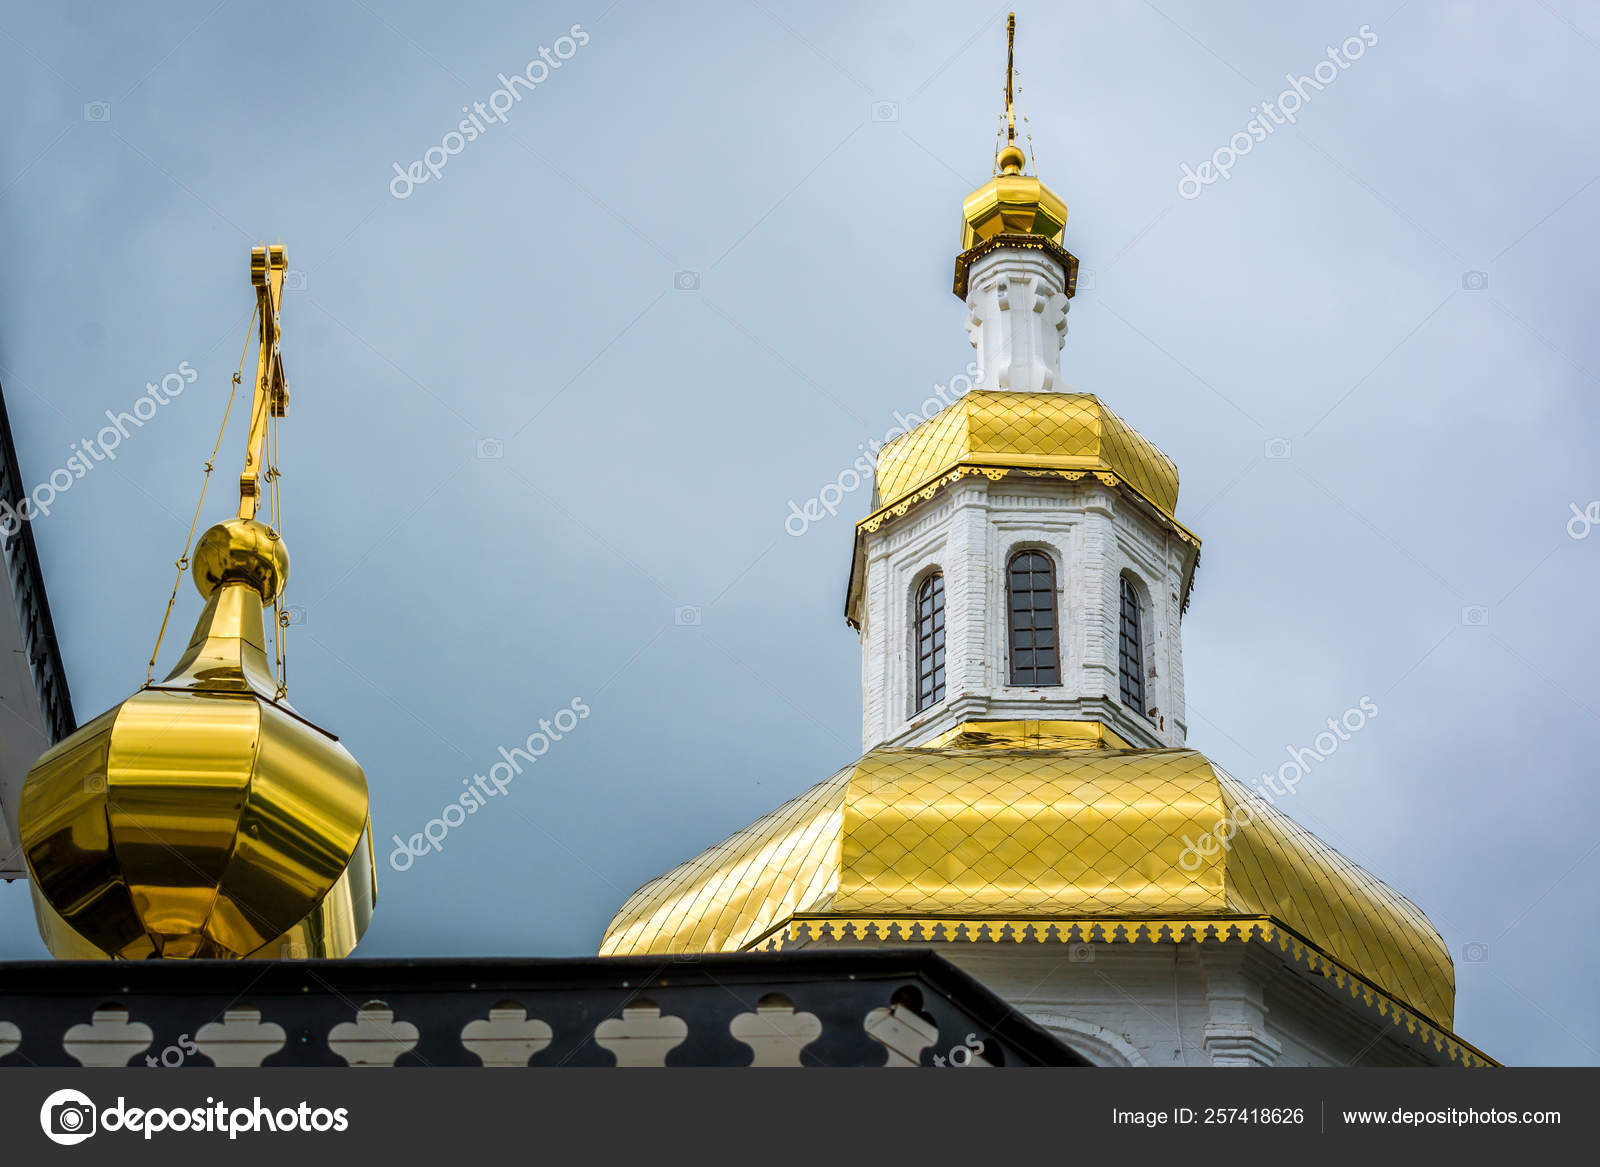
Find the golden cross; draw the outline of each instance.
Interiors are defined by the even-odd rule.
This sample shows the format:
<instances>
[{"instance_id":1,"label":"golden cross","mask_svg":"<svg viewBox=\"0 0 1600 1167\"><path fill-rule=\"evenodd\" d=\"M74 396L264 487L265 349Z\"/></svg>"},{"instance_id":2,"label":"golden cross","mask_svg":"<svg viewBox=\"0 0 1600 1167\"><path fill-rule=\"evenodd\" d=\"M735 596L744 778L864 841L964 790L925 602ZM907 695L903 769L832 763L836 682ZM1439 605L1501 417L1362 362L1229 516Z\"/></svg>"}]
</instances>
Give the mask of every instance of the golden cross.
<instances>
[{"instance_id":1,"label":"golden cross","mask_svg":"<svg viewBox=\"0 0 1600 1167\"><path fill-rule=\"evenodd\" d=\"M260 321L258 359L244 469L240 479L239 519L254 519L260 504L260 481L269 417L284 417L287 412L289 397L281 356L279 318L286 265L286 252L282 245L252 247L251 256L251 279L257 294L257 315Z\"/></svg>"},{"instance_id":2,"label":"golden cross","mask_svg":"<svg viewBox=\"0 0 1600 1167\"><path fill-rule=\"evenodd\" d=\"M1015 117L1013 105L1013 78L1014 40L1016 24L1015 13L1011 12L1008 18L1007 33L1007 61L1005 91L1005 101L1007 121L1007 143L1015 142Z\"/></svg>"}]
</instances>

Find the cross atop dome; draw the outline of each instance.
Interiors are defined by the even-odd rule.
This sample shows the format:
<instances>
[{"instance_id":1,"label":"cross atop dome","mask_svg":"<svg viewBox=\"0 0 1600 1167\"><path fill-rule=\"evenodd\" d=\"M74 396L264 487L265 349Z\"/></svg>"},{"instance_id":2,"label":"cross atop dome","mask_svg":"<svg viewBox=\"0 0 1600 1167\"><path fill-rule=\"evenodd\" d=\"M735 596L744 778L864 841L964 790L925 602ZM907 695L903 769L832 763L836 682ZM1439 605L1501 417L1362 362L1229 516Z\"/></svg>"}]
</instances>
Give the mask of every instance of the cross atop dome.
<instances>
[{"instance_id":1,"label":"cross atop dome","mask_svg":"<svg viewBox=\"0 0 1600 1167\"><path fill-rule=\"evenodd\" d=\"M1016 25L1015 12L1008 14L1007 31L1007 57L1004 93L1006 136L1005 145L999 148L996 155L996 174L1020 174L1026 163L1026 155L1016 141L1014 46Z\"/></svg>"}]
</instances>

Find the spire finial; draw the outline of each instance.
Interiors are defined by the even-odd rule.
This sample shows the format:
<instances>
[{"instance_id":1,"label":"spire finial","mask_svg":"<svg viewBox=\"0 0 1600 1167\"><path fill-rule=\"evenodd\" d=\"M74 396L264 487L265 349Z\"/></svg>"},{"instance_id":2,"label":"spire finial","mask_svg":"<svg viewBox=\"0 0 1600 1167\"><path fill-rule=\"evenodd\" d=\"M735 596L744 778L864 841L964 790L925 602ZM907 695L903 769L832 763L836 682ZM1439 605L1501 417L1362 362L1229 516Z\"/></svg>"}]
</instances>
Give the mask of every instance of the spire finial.
<instances>
[{"instance_id":1,"label":"spire finial","mask_svg":"<svg viewBox=\"0 0 1600 1167\"><path fill-rule=\"evenodd\" d=\"M1022 149L1016 144L1016 120L1014 100L1014 60L1015 16L1014 12L1008 16L1007 33L1007 59L1005 89L1006 142L999 150L996 157L997 169L1002 175L1016 175L1022 172L1026 159Z\"/></svg>"},{"instance_id":2,"label":"spire finial","mask_svg":"<svg viewBox=\"0 0 1600 1167\"><path fill-rule=\"evenodd\" d=\"M1008 15L1007 34L1007 59L1005 89L1005 101L1007 124L1007 144L1014 142L1016 129L1015 120L1013 84L1014 60L1014 42L1016 23L1014 10Z\"/></svg>"}]
</instances>

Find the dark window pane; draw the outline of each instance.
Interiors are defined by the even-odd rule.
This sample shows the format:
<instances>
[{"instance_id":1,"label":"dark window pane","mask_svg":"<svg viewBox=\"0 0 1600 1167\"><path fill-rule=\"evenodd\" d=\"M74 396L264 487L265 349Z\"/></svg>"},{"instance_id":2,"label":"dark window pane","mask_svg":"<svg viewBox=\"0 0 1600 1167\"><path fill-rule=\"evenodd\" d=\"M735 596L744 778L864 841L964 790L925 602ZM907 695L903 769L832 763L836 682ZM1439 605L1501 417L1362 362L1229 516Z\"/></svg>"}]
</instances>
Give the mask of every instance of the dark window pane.
<instances>
[{"instance_id":1,"label":"dark window pane","mask_svg":"<svg viewBox=\"0 0 1600 1167\"><path fill-rule=\"evenodd\" d=\"M1044 552L1030 550L1017 553L1008 564L1007 579L1010 644L1010 685L1027 686L1059 683L1059 664L1056 651L1055 629L1057 624L1054 564Z\"/></svg>"},{"instance_id":2,"label":"dark window pane","mask_svg":"<svg viewBox=\"0 0 1600 1167\"><path fill-rule=\"evenodd\" d=\"M944 614L944 591L942 575L935 574L923 581L918 590L916 606L917 618L916 636L917 652L916 663L917 692L916 709L920 711L942 700L944 693Z\"/></svg>"},{"instance_id":3,"label":"dark window pane","mask_svg":"<svg viewBox=\"0 0 1600 1167\"><path fill-rule=\"evenodd\" d=\"M1144 675L1141 613L1137 591L1127 576L1120 579L1120 596L1119 675L1122 702L1144 715L1145 709Z\"/></svg>"}]
</instances>

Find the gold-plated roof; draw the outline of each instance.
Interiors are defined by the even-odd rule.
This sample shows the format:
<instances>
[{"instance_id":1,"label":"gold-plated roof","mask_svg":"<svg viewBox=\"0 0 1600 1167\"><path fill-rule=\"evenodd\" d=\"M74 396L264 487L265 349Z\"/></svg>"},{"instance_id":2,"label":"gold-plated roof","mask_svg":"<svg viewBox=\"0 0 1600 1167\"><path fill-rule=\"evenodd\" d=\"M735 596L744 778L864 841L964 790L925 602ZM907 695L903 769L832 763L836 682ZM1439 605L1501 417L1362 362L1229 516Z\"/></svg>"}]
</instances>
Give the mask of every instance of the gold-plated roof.
<instances>
[{"instance_id":1,"label":"gold-plated roof","mask_svg":"<svg viewBox=\"0 0 1600 1167\"><path fill-rule=\"evenodd\" d=\"M974 389L877 452L876 485L879 507L893 506L960 465L1112 473L1169 519L1175 518L1179 484L1178 470L1172 460L1093 395L1076 393L1037 393Z\"/></svg>"},{"instance_id":2,"label":"gold-plated roof","mask_svg":"<svg viewBox=\"0 0 1600 1167\"><path fill-rule=\"evenodd\" d=\"M1441 938L1414 905L1274 809L1251 799L1249 790L1195 751L1070 748L1016 748L1019 743L1071 739L1061 731L1022 733L986 724L962 727L961 740L996 742L967 748L877 748L794 801L637 891L614 917L601 946L602 955L726 951L755 946L793 920L821 918L1008 922L1018 926L1073 921L1275 921L1348 970L1442 1027L1451 1025L1454 993L1453 966ZM1224 820L1242 820L1226 848L1189 852Z\"/></svg>"}]
</instances>

